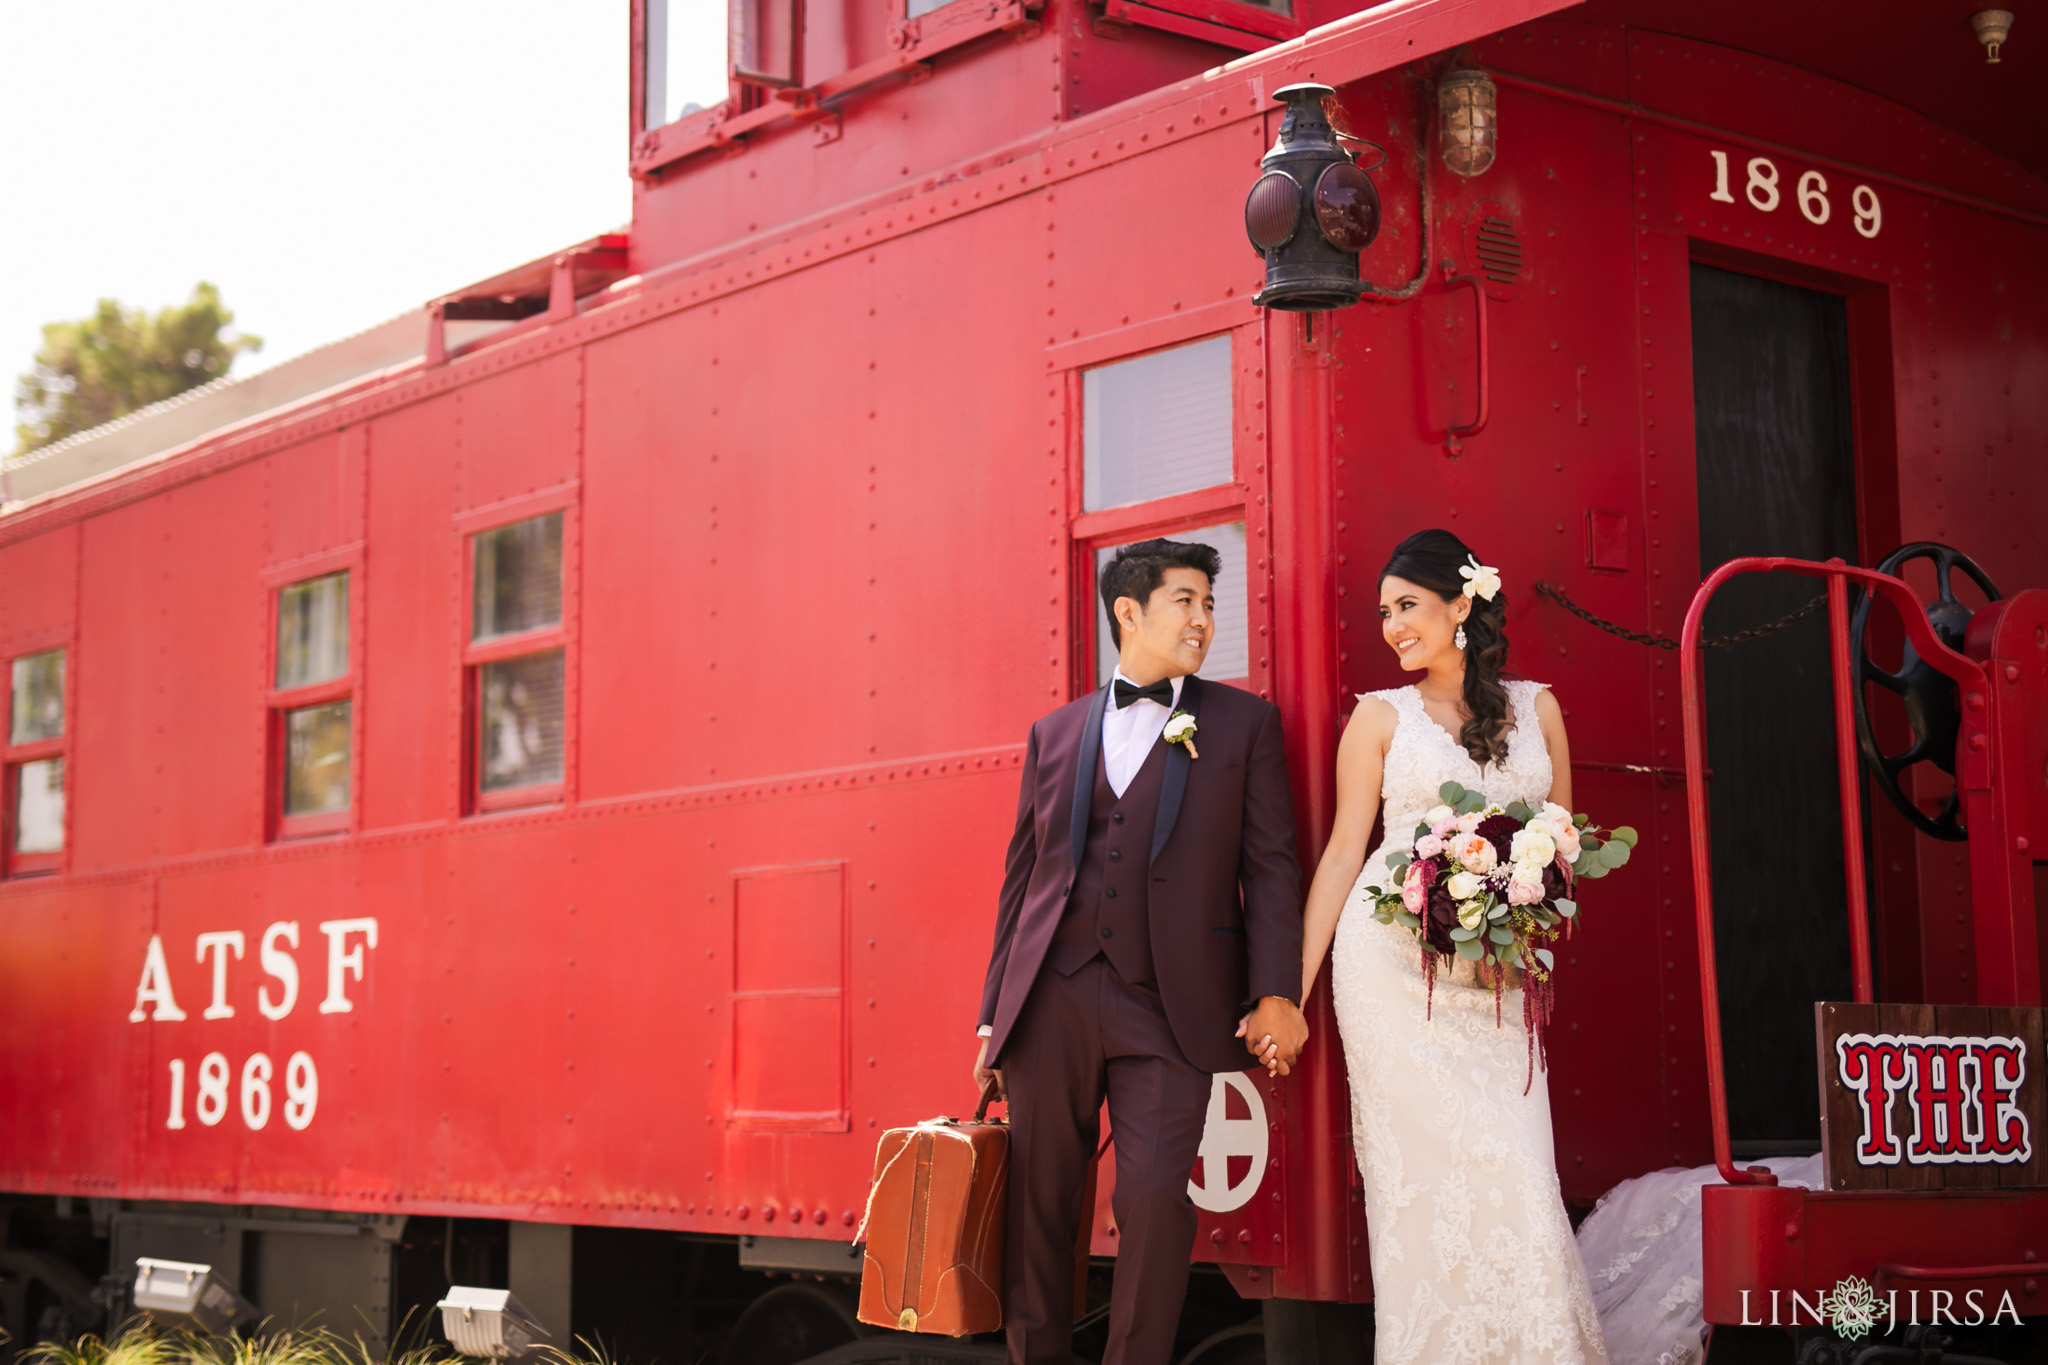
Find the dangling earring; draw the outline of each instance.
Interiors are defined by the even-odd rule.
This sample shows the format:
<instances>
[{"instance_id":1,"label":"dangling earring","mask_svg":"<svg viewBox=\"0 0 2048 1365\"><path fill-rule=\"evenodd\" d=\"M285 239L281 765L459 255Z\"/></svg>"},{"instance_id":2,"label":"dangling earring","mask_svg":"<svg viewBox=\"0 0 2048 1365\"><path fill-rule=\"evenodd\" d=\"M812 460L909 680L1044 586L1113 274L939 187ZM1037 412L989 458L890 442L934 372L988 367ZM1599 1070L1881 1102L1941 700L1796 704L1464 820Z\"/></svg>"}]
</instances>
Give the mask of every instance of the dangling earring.
<instances>
[{"instance_id":1,"label":"dangling earring","mask_svg":"<svg viewBox=\"0 0 2048 1365\"><path fill-rule=\"evenodd\" d=\"M1467 649L1467 636L1462 621L1457 627L1454 637L1454 647L1461 651Z\"/></svg>"}]
</instances>

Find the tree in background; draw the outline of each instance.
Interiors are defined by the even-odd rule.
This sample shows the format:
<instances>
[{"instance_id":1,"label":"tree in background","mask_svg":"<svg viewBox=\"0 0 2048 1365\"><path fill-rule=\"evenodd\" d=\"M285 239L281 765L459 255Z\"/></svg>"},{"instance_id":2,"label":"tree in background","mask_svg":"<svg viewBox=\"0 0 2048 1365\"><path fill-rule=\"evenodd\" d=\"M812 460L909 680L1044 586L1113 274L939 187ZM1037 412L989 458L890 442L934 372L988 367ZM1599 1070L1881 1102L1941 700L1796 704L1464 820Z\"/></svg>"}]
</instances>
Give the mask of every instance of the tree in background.
<instances>
[{"instance_id":1,"label":"tree in background","mask_svg":"<svg viewBox=\"0 0 2048 1365\"><path fill-rule=\"evenodd\" d=\"M15 428L18 454L37 449L227 375L238 354L260 350L261 338L249 335L226 336L235 315L223 306L216 286L201 281L188 303L156 311L125 308L113 299L100 299L91 318L47 324L32 369L18 378L15 399L19 422Z\"/></svg>"}]
</instances>

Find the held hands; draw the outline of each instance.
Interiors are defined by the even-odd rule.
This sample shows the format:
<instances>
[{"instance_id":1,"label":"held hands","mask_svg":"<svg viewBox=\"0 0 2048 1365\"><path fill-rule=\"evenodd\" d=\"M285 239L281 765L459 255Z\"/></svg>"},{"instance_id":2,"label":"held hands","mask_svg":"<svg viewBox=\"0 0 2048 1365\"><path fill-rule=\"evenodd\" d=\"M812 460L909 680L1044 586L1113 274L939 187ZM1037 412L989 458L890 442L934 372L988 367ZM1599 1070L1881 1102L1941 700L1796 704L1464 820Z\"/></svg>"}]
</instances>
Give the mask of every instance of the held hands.
<instances>
[{"instance_id":1,"label":"held hands","mask_svg":"<svg viewBox=\"0 0 2048 1365\"><path fill-rule=\"evenodd\" d=\"M1253 1011L1241 1020L1235 1036L1245 1040L1246 1049L1273 1076L1288 1076L1304 1048L1309 1032L1305 1017L1299 1007L1282 997L1268 996L1261 999Z\"/></svg>"}]
</instances>

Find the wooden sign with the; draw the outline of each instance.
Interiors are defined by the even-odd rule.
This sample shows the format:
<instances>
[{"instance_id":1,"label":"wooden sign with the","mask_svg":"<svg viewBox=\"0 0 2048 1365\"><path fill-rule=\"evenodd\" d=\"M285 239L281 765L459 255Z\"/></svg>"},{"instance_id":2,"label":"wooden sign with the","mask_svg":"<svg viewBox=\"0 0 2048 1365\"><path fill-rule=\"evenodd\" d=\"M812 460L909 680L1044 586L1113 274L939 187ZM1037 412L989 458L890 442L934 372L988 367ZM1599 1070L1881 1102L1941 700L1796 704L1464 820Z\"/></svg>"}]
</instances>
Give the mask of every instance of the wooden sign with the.
<instances>
[{"instance_id":1,"label":"wooden sign with the","mask_svg":"<svg viewBox=\"0 0 2048 1365\"><path fill-rule=\"evenodd\" d=\"M1828 1191L2048 1186L2048 1078L2043 1075L2044 1010L2038 1008L1823 1002L1815 1004L1821 1096L1824 1179Z\"/></svg>"}]
</instances>

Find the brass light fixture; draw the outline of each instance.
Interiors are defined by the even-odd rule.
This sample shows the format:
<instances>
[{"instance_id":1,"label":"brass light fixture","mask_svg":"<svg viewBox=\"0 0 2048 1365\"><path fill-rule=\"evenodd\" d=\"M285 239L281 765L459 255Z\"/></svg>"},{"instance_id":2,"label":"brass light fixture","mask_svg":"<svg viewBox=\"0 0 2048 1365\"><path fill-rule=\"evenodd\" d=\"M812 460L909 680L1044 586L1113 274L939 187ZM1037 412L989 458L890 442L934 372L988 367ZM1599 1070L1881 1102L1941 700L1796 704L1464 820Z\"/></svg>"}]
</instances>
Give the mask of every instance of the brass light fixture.
<instances>
[{"instance_id":1,"label":"brass light fixture","mask_svg":"<svg viewBox=\"0 0 2048 1365\"><path fill-rule=\"evenodd\" d=\"M2012 11L1998 9L1988 9L1971 15L1971 23L1979 40L1987 50L1987 65L2000 63L2000 48L2007 38L2015 17Z\"/></svg>"},{"instance_id":2,"label":"brass light fixture","mask_svg":"<svg viewBox=\"0 0 2048 1365\"><path fill-rule=\"evenodd\" d=\"M1497 150L1497 89L1492 79L1482 70L1461 67L1447 73L1440 79L1438 95L1443 156L1448 169L1465 178L1483 174L1493 164Z\"/></svg>"}]
</instances>

